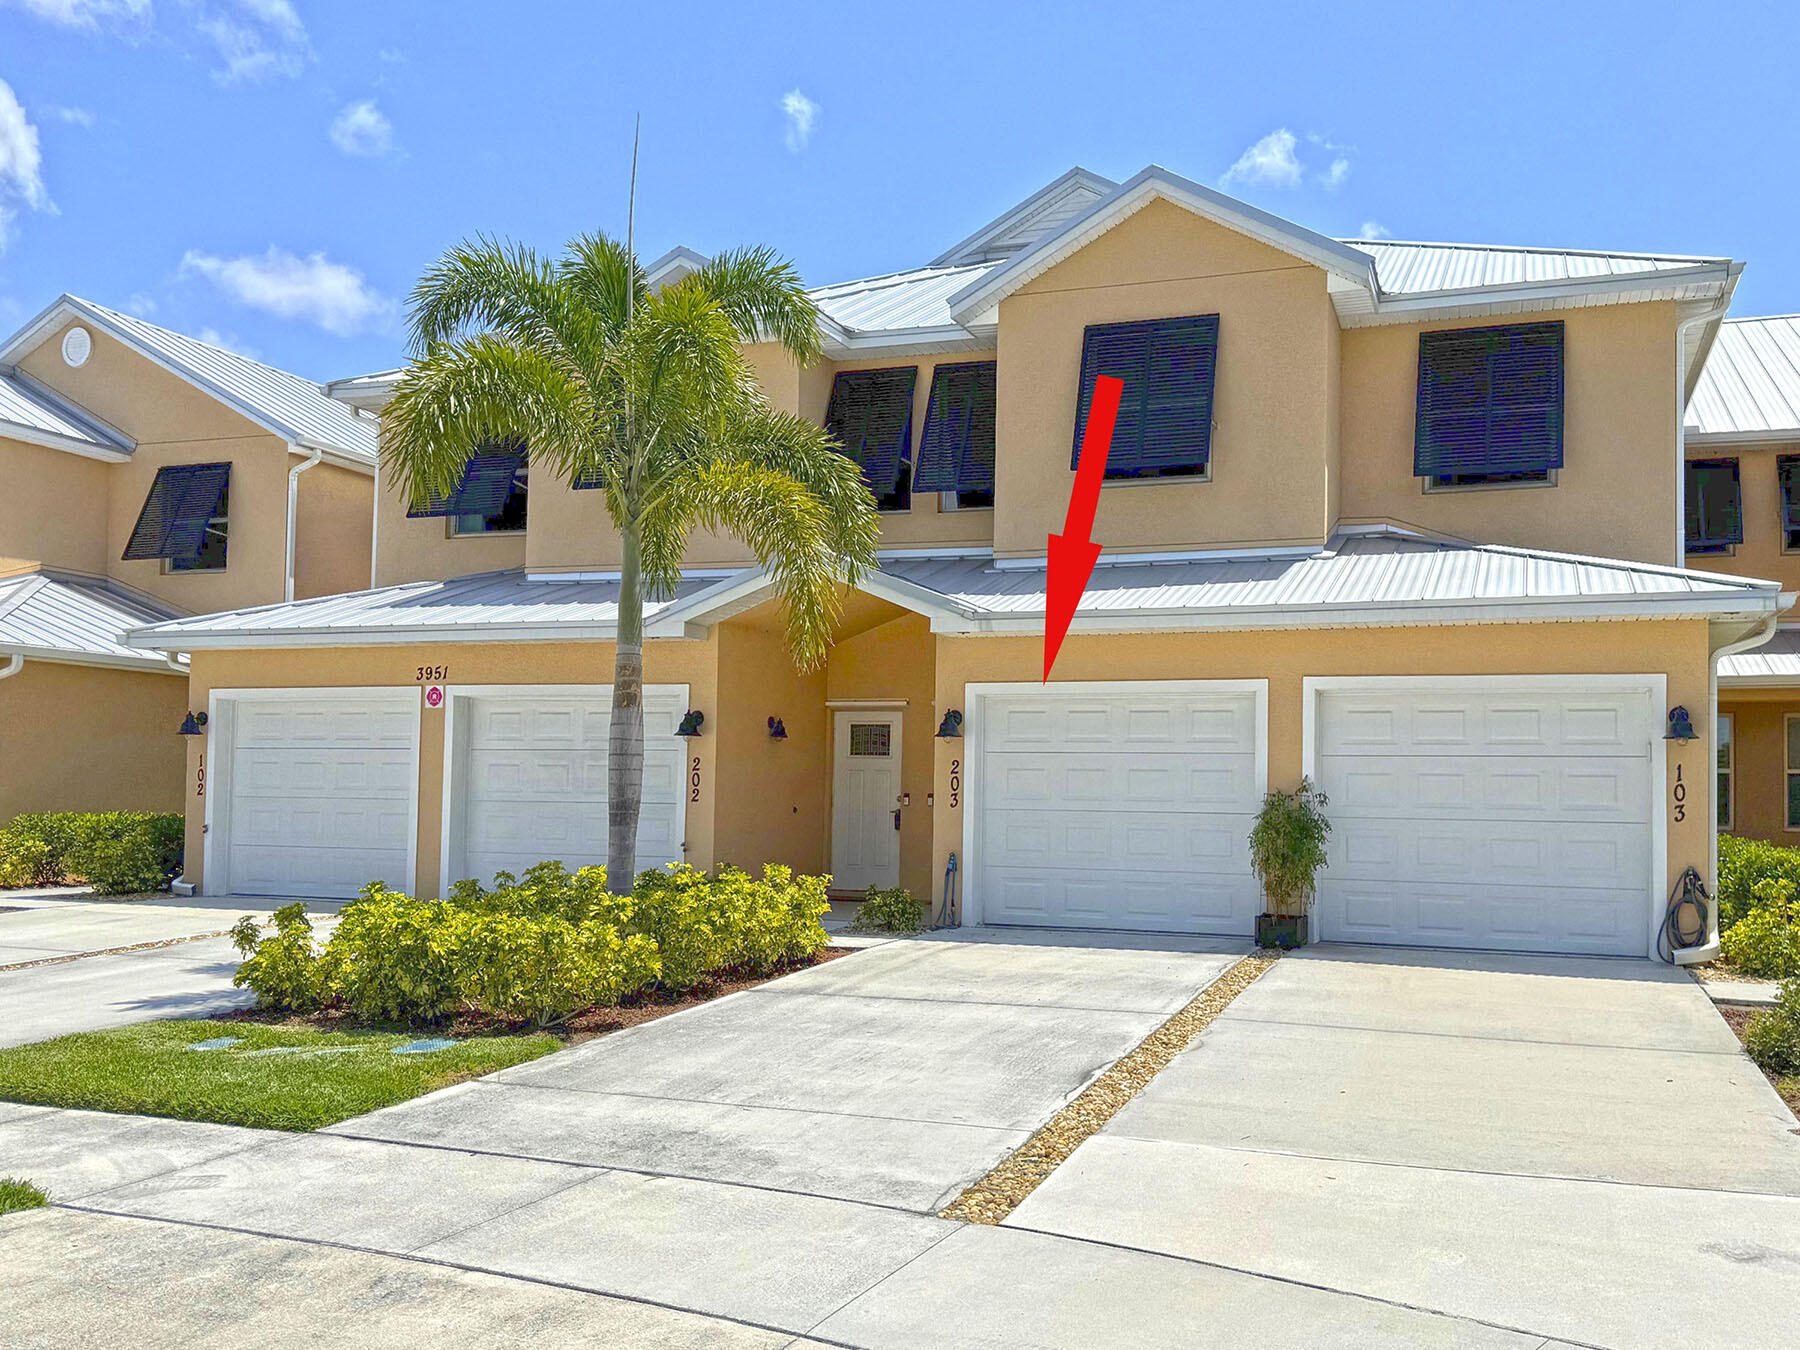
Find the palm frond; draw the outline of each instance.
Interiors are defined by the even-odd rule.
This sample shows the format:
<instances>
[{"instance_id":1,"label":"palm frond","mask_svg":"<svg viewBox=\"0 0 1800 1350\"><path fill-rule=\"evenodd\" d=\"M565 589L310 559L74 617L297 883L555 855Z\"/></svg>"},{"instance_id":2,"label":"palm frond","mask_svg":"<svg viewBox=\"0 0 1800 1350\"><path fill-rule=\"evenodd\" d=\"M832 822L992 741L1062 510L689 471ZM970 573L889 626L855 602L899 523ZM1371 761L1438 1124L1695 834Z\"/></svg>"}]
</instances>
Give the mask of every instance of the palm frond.
<instances>
[{"instance_id":1,"label":"palm frond","mask_svg":"<svg viewBox=\"0 0 1800 1350\"><path fill-rule=\"evenodd\" d=\"M766 245L724 252L672 289L692 287L706 291L726 314L743 342L774 341L781 344L804 366L819 356L818 310L794 266Z\"/></svg>"},{"instance_id":2,"label":"palm frond","mask_svg":"<svg viewBox=\"0 0 1800 1350\"><path fill-rule=\"evenodd\" d=\"M555 266L558 281L572 299L602 319L610 331L616 332L624 326L629 315L646 293L644 273L623 243L601 233L596 232L579 236L569 242Z\"/></svg>"},{"instance_id":3,"label":"palm frond","mask_svg":"<svg viewBox=\"0 0 1800 1350\"><path fill-rule=\"evenodd\" d=\"M425 271L411 293L411 339L414 353L421 356L436 344L486 331L502 334L520 345L538 348L578 371L591 369L606 345L596 321L559 286L554 265L531 248L482 237L455 245Z\"/></svg>"}]
</instances>

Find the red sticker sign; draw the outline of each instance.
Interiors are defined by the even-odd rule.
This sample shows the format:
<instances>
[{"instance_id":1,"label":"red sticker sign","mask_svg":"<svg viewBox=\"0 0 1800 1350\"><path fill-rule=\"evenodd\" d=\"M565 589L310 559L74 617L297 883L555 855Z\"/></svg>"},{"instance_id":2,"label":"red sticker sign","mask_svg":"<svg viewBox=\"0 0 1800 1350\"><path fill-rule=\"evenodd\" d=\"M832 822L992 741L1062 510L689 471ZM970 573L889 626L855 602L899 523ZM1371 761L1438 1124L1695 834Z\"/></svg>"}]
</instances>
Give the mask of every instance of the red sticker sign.
<instances>
[{"instance_id":1,"label":"red sticker sign","mask_svg":"<svg viewBox=\"0 0 1800 1350\"><path fill-rule=\"evenodd\" d=\"M445 696L444 686L439 685L432 685L425 688L424 697L426 706L433 709L442 707Z\"/></svg>"}]
</instances>

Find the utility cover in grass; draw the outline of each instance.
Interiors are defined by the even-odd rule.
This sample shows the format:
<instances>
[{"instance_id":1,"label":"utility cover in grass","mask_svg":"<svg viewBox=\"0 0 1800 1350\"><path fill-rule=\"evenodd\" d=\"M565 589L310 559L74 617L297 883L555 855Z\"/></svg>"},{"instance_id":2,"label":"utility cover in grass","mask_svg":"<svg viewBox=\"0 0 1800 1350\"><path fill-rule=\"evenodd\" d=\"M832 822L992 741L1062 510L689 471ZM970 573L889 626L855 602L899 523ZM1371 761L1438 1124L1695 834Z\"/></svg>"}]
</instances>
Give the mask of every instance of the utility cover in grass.
<instances>
[{"instance_id":1,"label":"utility cover in grass","mask_svg":"<svg viewBox=\"0 0 1800 1350\"><path fill-rule=\"evenodd\" d=\"M550 1035L492 1036L456 1040L431 1054L392 1054L419 1039L406 1033L324 1032L311 1028L195 1020L171 1020L66 1036L36 1044L0 1050L0 1100L295 1131L312 1130L543 1055L561 1044ZM238 1042L195 1054L192 1047L222 1038L226 1032Z\"/></svg>"}]
</instances>

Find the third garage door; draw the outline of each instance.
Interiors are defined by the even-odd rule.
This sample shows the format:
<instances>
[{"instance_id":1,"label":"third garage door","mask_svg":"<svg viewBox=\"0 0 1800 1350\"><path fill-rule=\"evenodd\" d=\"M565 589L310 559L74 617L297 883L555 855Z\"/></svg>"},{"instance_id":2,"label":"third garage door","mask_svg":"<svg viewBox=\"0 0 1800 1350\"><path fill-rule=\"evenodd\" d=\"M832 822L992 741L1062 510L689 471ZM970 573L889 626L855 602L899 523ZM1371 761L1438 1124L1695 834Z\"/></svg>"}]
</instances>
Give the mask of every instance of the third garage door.
<instances>
[{"instance_id":1,"label":"third garage door","mask_svg":"<svg viewBox=\"0 0 1800 1350\"><path fill-rule=\"evenodd\" d=\"M1170 683L1124 689L1065 685L981 694L978 739L970 778L977 814L972 823L972 915L987 923L1250 935L1261 904L1247 863L1246 838L1263 786L1261 695L1258 687Z\"/></svg>"},{"instance_id":2,"label":"third garage door","mask_svg":"<svg viewBox=\"0 0 1800 1350\"><path fill-rule=\"evenodd\" d=\"M1522 679L1430 682L1390 681L1318 691L1316 771L1333 826L1329 867L1320 880L1318 912L1320 937L1329 940L1568 953L1643 955L1647 949L1654 866L1652 753L1660 754L1650 690L1643 685Z\"/></svg>"}]
</instances>

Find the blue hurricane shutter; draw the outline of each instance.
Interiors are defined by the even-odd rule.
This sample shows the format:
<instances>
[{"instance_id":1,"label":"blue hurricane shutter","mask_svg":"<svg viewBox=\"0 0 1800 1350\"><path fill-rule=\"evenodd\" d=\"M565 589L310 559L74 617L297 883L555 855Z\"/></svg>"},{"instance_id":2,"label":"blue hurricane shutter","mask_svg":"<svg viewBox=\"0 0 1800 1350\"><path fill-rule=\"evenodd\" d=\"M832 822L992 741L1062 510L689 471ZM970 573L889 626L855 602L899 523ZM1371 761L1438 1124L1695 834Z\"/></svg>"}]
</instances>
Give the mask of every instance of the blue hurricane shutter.
<instances>
[{"instance_id":1,"label":"blue hurricane shutter","mask_svg":"<svg viewBox=\"0 0 1800 1350\"><path fill-rule=\"evenodd\" d=\"M843 452L860 463L871 492L878 497L892 493L897 486L901 461L907 458L911 447L913 393L917 373L916 366L864 371L839 372L835 377L826 415L826 429L842 444Z\"/></svg>"},{"instance_id":2,"label":"blue hurricane shutter","mask_svg":"<svg viewBox=\"0 0 1800 1350\"><path fill-rule=\"evenodd\" d=\"M572 476L571 485L574 490L596 490L604 488L604 473L598 467L577 472Z\"/></svg>"},{"instance_id":3,"label":"blue hurricane shutter","mask_svg":"<svg viewBox=\"0 0 1800 1350\"><path fill-rule=\"evenodd\" d=\"M200 553L208 521L215 515L229 480L229 463L166 466L158 470L122 557L126 560L165 559L193 559Z\"/></svg>"},{"instance_id":4,"label":"blue hurricane shutter","mask_svg":"<svg viewBox=\"0 0 1800 1350\"><path fill-rule=\"evenodd\" d=\"M1124 388L1108 458L1108 474L1158 468L1206 468L1209 463L1218 338L1218 314L1113 325L1092 325L1085 330L1071 466L1077 466L1095 381L1102 374L1120 379Z\"/></svg>"},{"instance_id":5,"label":"blue hurricane shutter","mask_svg":"<svg viewBox=\"0 0 1800 1350\"><path fill-rule=\"evenodd\" d=\"M514 478L526 462L526 451L521 447L483 448L469 458L456 488L446 496L430 498L424 504L409 506L407 518L426 518L465 515L496 515L502 510L513 489Z\"/></svg>"},{"instance_id":6,"label":"blue hurricane shutter","mask_svg":"<svg viewBox=\"0 0 1800 1350\"><path fill-rule=\"evenodd\" d=\"M1564 393L1563 324L1554 322L1424 333L1420 337L1415 433L1415 475L1428 477L1543 472L1562 467Z\"/></svg>"},{"instance_id":7,"label":"blue hurricane shutter","mask_svg":"<svg viewBox=\"0 0 1800 1350\"><path fill-rule=\"evenodd\" d=\"M994 361L939 365L934 371L925 425L920 440L918 462L912 488L920 492L992 491L994 479L994 455L996 368Z\"/></svg>"},{"instance_id":8,"label":"blue hurricane shutter","mask_svg":"<svg viewBox=\"0 0 1800 1350\"><path fill-rule=\"evenodd\" d=\"M1699 548L1716 548L1740 544L1744 539L1738 461L1734 459L1688 461L1685 466L1684 520L1687 546Z\"/></svg>"},{"instance_id":9,"label":"blue hurricane shutter","mask_svg":"<svg viewBox=\"0 0 1800 1350\"><path fill-rule=\"evenodd\" d=\"M1779 456L1777 462L1782 508L1782 520L1784 531L1792 533L1800 533L1800 457L1790 456Z\"/></svg>"}]
</instances>

